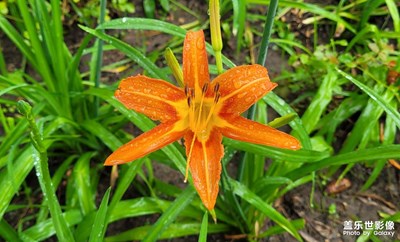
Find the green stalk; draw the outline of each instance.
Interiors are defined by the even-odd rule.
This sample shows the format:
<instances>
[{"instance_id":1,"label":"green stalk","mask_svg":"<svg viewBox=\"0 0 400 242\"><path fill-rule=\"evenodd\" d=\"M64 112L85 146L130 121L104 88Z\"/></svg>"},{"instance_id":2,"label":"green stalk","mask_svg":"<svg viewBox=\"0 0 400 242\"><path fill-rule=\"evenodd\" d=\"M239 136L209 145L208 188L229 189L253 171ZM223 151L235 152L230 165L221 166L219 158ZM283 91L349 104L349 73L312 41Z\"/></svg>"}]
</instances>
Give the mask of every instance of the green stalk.
<instances>
[{"instance_id":1,"label":"green stalk","mask_svg":"<svg viewBox=\"0 0 400 242\"><path fill-rule=\"evenodd\" d=\"M37 64L38 69L37 70L41 75L49 91L53 92L57 91L55 87L53 82L55 79L51 73L48 62L47 61L46 56L42 47L42 44L37 33L37 29L35 24L37 23L33 18L29 11L28 7L28 3L24 0L17 1L20 12L27 31L29 35L31 47L36 55L34 60Z\"/></svg>"},{"instance_id":2,"label":"green stalk","mask_svg":"<svg viewBox=\"0 0 400 242\"><path fill-rule=\"evenodd\" d=\"M91 73L92 74L91 79L94 83L95 87L99 87L100 85L101 68L102 64L103 48L103 42L101 39L97 39L96 42L95 46L97 47L97 51L96 52L93 56L92 63L93 65L91 66L93 69ZM100 25L104 23L105 17L106 4L106 0L101 0L100 3L100 14L98 24ZM98 114L99 104L99 99L96 97L94 97L94 115L96 118ZM104 29L99 31L104 32Z\"/></svg>"},{"instance_id":3,"label":"green stalk","mask_svg":"<svg viewBox=\"0 0 400 242\"><path fill-rule=\"evenodd\" d=\"M261 44L259 51L257 62L257 63L261 65L265 65L266 60L267 56L269 42L272 28L276 11L278 6L279 0L271 0L270 3L266 18ZM256 107L256 103L249 109L247 116L248 119L254 120Z\"/></svg>"},{"instance_id":4,"label":"green stalk","mask_svg":"<svg viewBox=\"0 0 400 242\"><path fill-rule=\"evenodd\" d=\"M261 65L265 65L270 37L276 11L278 4L279 0L271 0L269 8L267 13L266 20L264 28L263 35L259 52L257 63ZM256 102L254 105L250 107L247 114L247 118L253 120L254 120L255 116L256 108ZM243 172L245 160L247 155L243 154L241 158L241 162L239 164L239 173L238 171L239 176L243 176Z\"/></svg>"},{"instance_id":5,"label":"green stalk","mask_svg":"<svg viewBox=\"0 0 400 242\"><path fill-rule=\"evenodd\" d=\"M211 40L213 49L215 54L217 70L219 74L223 73L222 56L221 51L223 47L221 32L220 21L220 5L219 0L210 0L209 4L210 18L210 22Z\"/></svg>"},{"instance_id":6,"label":"green stalk","mask_svg":"<svg viewBox=\"0 0 400 242\"><path fill-rule=\"evenodd\" d=\"M25 116L30 126L31 130L31 140L35 150L33 154L34 158L34 163L36 171L40 186L43 192L44 197L47 202L57 236L60 241L75 241L71 231L68 226L66 221L62 214L61 208L57 198L55 192L48 166L48 161L47 150L43 142L43 137L39 130L31 112L32 110L31 106L27 102L20 100L17 105L18 109L21 114Z\"/></svg>"}]
</instances>

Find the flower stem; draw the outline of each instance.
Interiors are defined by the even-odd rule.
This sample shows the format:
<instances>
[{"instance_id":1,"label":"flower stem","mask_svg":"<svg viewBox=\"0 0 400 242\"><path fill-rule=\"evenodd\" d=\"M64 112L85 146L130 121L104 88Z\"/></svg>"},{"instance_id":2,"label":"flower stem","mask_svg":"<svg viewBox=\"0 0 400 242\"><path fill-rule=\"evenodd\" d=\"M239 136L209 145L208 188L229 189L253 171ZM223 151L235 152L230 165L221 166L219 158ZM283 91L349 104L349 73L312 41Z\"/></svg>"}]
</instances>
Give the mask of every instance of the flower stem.
<instances>
[{"instance_id":1,"label":"flower stem","mask_svg":"<svg viewBox=\"0 0 400 242\"><path fill-rule=\"evenodd\" d=\"M46 146L43 141L43 135L41 134L32 114L32 108L26 101L20 100L17 104L18 111L23 115L24 115L28 122L31 129L31 140L33 145L35 149L33 153L35 167L40 186L43 192L44 198L46 199L56 234L59 240L66 241L75 241L71 231L68 226L64 218L60 205L56 196L55 191L50 174L48 164L48 159L47 150Z\"/></svg>"}]
</instances>

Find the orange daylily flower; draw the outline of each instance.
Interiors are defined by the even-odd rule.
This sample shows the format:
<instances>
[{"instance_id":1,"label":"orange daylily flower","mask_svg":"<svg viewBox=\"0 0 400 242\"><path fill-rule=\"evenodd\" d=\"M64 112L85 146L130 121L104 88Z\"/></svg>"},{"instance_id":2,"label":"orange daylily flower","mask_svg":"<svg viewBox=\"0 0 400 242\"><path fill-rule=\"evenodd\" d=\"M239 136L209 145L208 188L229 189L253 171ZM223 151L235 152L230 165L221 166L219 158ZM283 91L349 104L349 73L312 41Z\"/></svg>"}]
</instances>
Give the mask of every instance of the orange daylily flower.
<instances>
[{"instance_id":1,"label":"orange daylily flower","mask_svg":"<svg viewBox=\"0 0 400 242\"><path fill-rule=\"evenodd\" d=\"M140 75L123 79L114 96L128 108L144 114L155 120L159 120L160 124L151 130L142 134L118 149L107 158L105 165L123 164L142 157L169 144L182 138L186 147L187 161L193 180L194 185L203 203L208 210L213 210L219 189L218 185L221 171L221 159L223 155L222 136L242 141L271 146L290 149L300 149L299 140L285 133L270 127L239 116L258 100L278 85L269 80L267 69L260 65L246 65L233 68L220 75L211 82L210 81L204 35L202 31L187 33L184 43L183 54L183 64L184 88L177 87L165 81Z\"/></svg>"}]
</instances>

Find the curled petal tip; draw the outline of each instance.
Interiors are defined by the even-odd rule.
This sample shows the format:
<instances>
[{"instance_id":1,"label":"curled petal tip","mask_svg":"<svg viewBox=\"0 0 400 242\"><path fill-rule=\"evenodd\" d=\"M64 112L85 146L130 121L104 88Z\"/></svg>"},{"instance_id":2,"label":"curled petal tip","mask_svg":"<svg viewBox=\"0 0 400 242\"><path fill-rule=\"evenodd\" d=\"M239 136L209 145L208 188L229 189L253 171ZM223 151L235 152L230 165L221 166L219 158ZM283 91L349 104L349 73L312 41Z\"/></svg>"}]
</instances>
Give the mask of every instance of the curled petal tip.
<instances>
[{"instance_id":1,"label":"curled petal tip","mask_svg":"<svg viewBox=\"0 0 400 242\"><path fill-rule=\"evenodd\" d=\"M127 162L123 160L111 159L109 158L111 157L107 158L104 164L104 166L108 166L119 165Z\"/></svg>"}]
</instances>

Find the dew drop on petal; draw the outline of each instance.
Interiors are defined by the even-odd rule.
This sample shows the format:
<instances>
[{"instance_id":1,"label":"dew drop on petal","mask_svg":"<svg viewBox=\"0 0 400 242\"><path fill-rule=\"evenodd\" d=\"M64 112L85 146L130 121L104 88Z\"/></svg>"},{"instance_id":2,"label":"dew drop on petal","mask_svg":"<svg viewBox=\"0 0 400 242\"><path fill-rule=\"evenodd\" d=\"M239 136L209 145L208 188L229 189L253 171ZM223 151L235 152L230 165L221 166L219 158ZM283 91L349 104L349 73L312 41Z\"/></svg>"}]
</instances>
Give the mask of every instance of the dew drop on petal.
<instances>
[{"instance_id":1,"label":"dew drop on petal","mask_svg":"<svg viewBox=\"0 0 400 242\"><path fill-rule=\"evenodd\" d=\"M245 102L252 102L253 101L253 97L247 97L245 100Z\"/></svg>"},{"instance_id":2,"label":"dew drop on petal","mask_svg":"<svg viewBox=\"0 0 400 242\"><path fill-rule=\"evenodd\" d=\"M196 47L200 50L204 49L204 46L205 44L202 38L199 38L196 43Z\"/></svg>"}]
</instances>

